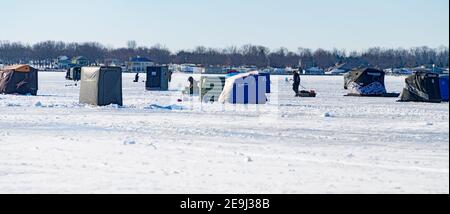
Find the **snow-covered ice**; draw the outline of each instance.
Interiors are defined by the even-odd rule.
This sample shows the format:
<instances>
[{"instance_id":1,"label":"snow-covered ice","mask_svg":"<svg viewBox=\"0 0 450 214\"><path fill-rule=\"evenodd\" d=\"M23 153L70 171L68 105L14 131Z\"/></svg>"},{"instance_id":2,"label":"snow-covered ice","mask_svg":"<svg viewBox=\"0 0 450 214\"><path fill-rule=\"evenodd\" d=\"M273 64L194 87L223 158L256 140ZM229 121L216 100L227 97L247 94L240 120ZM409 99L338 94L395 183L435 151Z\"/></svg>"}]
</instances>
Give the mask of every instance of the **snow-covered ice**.
<instances>
[{"instance_id":1,"label":"snow-covered ice","mask_svg":"<svg viewBox=\"0 0 450 214\"><path fill-rule=\"evenodd\" d=\"M39 97L0 95L0 193L444 193L449 194L449 103L436 104L422 103L397 103L395 98L374 98L344 97L343 77L302 76L302 85L317 91L318 98L294 98L290 85L283 76L273 77L274 93L270 95L270 103L262 106L222 105L217 103L200 105L197 98L182 97L178 89L187 83L187 75L175 74L170 92L149 92L144 90L144 82L133 83L134 74L124 74L124 106L94 107L78 103L78 86L64 80L64 73L41 73L39 77ZM389 92L400 92L404 85L404 77L387 77L386 83Z\"/></svg>"}]
</instances>

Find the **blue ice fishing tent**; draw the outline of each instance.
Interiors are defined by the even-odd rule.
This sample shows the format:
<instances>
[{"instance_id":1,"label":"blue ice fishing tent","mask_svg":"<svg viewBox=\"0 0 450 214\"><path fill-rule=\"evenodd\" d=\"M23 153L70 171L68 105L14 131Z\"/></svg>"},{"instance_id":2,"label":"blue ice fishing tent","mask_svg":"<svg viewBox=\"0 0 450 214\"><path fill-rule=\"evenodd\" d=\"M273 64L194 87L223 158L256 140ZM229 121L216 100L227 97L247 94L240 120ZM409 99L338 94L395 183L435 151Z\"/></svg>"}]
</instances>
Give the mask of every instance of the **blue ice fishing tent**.
<instances>
[{"instance_id":1,"label":"blue ice fishing tent","mask_svg":"<svg viewBox=\"0 0 450 214\"><path fill-rule=\"evenodd\" d=\"M448 102L449 100L449 76L447 75L442 75L444 76L440 76L440 86L442 101Z\"/></svg>"},{"instance_id":2,"label":"blue ice fishing tent","mask_svg":"<svg viewBox=\"0 0 450 214\"><path fill-rule=\"evenodd\" d=\"M258 76L261 77L266 78L262 81L264 81L266 85L266 93L271 93L271 82L270 73L259 73Z\"/></svg>"},{"instance_id":3,"label":"blue ice fishing tent","mask_svg":"<svg viewBox=\"0 0 450 214\"><path fill-rule=\"evenodd\" d=\"M225 85L222 93L219 98L219 102L223 103L228 102L234 104L265 104L267 101L266 92L267 94L267 76L259 75L259 72L250 72L233 76L226 79Z\"/></svg>"}]
</instances>

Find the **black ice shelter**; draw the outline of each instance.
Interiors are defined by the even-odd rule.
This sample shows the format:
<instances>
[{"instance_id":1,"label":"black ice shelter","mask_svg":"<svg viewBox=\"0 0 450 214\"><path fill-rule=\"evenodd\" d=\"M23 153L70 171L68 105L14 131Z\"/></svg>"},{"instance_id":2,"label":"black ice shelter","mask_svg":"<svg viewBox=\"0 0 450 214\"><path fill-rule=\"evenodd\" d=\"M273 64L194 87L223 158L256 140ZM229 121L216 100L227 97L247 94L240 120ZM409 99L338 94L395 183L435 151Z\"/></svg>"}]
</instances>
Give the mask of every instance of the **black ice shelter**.
<instances>
[{"instance_id":1,"label":"black ice shelter","mask_svg":"<svg viewBox=\"0 0 450 214\"><path fill-rule=\"evenodd\" d=\"M440 80L439 75L435 73L421 72L416 72L416 73L406 78L406 85L401 96L400 101L407 102L425 102L440 103L442 100L440 88Z\"/></svg>"},{"instance_id":2,"label":"black ice shelter","mask_svg":"<svg viewBox=\"0 0 450 214\"><path fill-rule=\"evenodd\" d=\"M38 87L38 70L28 65L15 65L6 67L0 71L0 94L10 94L31 95L37 95Z\"/></svg>"}]
</instances>

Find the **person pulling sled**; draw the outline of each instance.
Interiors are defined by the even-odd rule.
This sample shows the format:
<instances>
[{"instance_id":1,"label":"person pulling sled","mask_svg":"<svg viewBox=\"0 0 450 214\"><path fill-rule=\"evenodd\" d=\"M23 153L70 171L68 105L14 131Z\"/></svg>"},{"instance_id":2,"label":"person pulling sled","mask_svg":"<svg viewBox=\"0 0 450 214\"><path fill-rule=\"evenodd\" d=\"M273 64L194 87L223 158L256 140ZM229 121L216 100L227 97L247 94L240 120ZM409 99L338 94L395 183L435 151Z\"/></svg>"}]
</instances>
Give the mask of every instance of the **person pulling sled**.
<instances>
[{"instance_id":1,"label":"person pulling sled","mask_svg":"<svg viewBox=\"0 0 450 214\"><path fill-rule=\"evenodd\" d=\"M293 81L294 81L293 85L293 89L295 93L295 97L316 97L317 94L316 94L315 90L308 90L303 86L301 84L301 80L299 71L294 71L293 74ZM304 90L299 91L301 86Z\"/></svg>"}]
</instances>

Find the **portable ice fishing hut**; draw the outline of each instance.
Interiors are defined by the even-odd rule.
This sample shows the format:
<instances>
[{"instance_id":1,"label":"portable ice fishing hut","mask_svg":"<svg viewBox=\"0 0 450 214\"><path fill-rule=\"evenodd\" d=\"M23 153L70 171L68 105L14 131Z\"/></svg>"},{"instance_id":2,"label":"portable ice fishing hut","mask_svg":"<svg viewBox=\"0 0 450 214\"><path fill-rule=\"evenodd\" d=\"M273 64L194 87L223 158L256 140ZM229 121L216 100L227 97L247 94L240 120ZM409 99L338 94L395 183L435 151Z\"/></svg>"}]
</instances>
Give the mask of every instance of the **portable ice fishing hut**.
<instances>
[{"instance_id":1,"label":"portable ice fishing hut","mask_svg":"<svg viewBox=\"0 0 450 214\"><path fill-rule=\"evenodd\" d=\"M440 78L440 89L442 101L447 102L449 101L449 75L441 75Z\"/></svg>"},{"instance_id":2,"label":"portable ice fishing hut","mask_svg":"<svg viewBox=\"0 0 450 214\"><path fill-rule=\"evenodd\" d=\"M38 87L38 70L28 65L16 65L12 66L8 66L0 70L0 94L10 94L33 95L37 95Z\"/></svg>"},{"instance_id":3,"label":"portable ice fishing hut","mask_svg":"<svg viewBox=\"0 0 450 214\"><path fill-rule=\"evenodd\" d=\"M222 93L220 94L219 102L223 103L244 104L265 104L267 101L266 92L267 94L267 76L261 75L257 72L250 72L247 73L236 75L227 79Z\"/></svg>"},{"instance_id":4,"label":"portable ice fishing hut","mask_svg":"<svg viewBox=\"0 0 450 214\"><path fill-rule=\"evenodd\" d=\"M385 72L381 70L370 68L366 68L364 69L360 69L351 71L344 75L344 88L350 91L346 96L367 96L388 97L397 97L401 94L395 93L387 93L385 85Z\"/></svg>"},{"instance_id":5,"label":"portable ice fishing hut","mask_svg":"<svg viewBox=\"0 0 450 214\"><path fill-rule=\"evenodd\" d=\"M266 93L270 94L271 92L271 78L270 73L266 73L262 72L257 74L261 77L264 77L265 79L266 80L262 80L265 82L266 86Z\"/></svg>"},{"instance_id":6,"label":"portable ice fishing hut","mask_svg":"<svg viewBox=\"0 0 450 214\"><path fill-rule=\"evenodd\" d=\"M79 99L80 103L102 106L114 104L121 106L123 105L122 94L122 69L119 67L106 67L83 67L81 70L80 93L80 97Z\"/></svg>"},{"instance_id":7,"label":"portable ice fishing hut","mask_svg":"<svg viewBox=\"0 0 450 214\"><path fill-rule=\"evenodd\" d=\"M221 93L222 93L225 83L225 77L221 76L202 76L200 82L200 93L201 101L206 102L213 102L218 101Z\"/></svg>"},{"instance_id":8,"label":"portable ice fishing hut","mask_svg":"<svg viewBox=\"0 0 450 214\"><path fill-rule=\"evenodd\" d=\"M146 90L157 91L165 91L169 90L169 82L170 74L169 67L167 66L148 66L147 69Z\"/></svg>"},{"instance_id":9,"label":"portable ice fishing hut","mask_svg":"<svg viewBox=\"0 0 450 214\"><path fill-rule=\"evenodd\" d=\"M416 73L406 78L406 85L401 96L400 101L405 102L426 102L439 103L442 101L441 94L439 74L434 73L420 72L416 72Z\"/></svg>"}]
</instances>

